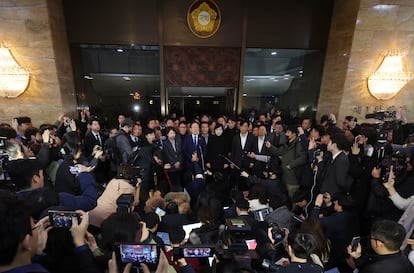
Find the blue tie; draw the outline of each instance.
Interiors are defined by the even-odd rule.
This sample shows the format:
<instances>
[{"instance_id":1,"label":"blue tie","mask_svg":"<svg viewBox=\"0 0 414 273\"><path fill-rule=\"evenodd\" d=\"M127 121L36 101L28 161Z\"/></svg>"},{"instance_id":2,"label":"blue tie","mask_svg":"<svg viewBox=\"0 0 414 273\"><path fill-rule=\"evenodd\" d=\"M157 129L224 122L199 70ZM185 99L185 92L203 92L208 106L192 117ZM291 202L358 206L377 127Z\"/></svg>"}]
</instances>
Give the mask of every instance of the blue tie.
<instances>
[{"instance_id":1,"label":"blue tie","mask_svg":"<svg viewBox=\"0 0 414 273\"><path fill-rule=\"evenodd\" d=\"M197 137L195 134L193 137L194 151L197 151Z\"/></svg>"}]
</instances>

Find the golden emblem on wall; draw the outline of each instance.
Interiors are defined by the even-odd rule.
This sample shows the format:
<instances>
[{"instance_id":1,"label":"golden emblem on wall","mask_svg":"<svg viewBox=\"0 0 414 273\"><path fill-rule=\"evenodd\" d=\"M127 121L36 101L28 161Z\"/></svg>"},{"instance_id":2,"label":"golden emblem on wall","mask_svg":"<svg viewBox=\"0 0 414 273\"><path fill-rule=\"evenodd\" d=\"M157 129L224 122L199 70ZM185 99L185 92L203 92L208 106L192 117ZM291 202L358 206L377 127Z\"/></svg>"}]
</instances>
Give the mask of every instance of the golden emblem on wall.
<instances>
[{"instance_id":1,"label":"golden emblem on wall","mask_svg":"<svg viewBox=\"0 0 414 273\"><path fill-rule=\"evenodd\" d=\"M208 38L212 36L216 33L220 26L221 20L221 14L218 5L212 0L195 0L190 6L187 13L187 22L190 29L192 33L196 36L200 38Z\"/></svg>"}]
</instances>

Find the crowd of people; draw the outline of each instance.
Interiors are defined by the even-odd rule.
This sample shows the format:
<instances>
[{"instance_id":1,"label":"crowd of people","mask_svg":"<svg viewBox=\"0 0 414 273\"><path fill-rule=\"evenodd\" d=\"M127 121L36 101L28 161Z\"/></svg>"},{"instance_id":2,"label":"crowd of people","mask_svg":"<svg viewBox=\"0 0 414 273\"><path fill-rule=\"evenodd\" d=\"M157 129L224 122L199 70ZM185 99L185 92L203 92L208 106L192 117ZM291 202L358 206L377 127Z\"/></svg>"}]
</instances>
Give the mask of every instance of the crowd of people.
<instances>
[{"instance_id":1,"label":"crowd of people","mask_svg":"<svg viewBox=\"0 0 414 273\"><path fill-rule=\"evenodd\" d=\"M414 173L413 169L414 147L409 126L397 120L382 125L358 124L357 118L348 115L340 126L332 114L322 116L320 123L311 118L293 118L272 108L268 113L249 112L248 116L219 115L214 117L207 114L195 117L171 115L163 119L151 117L144 121L131 119L121 114L113 126L101 129L102 121L85 109L76 117L60 116L55 122L34 127L30 117L20 117L0 126L1 171L0 198L0 272L134 272L139 269L144 272L358 272L414 272ZM156 245L158 251L152 251L151 258L158 263L121 263L118 246L122 243L131 244ZM187 257L177 250L191 244L209 252L201 258ZM62 225L59 220L53 216L66 217Z\"/></svg>"}]
</instances>

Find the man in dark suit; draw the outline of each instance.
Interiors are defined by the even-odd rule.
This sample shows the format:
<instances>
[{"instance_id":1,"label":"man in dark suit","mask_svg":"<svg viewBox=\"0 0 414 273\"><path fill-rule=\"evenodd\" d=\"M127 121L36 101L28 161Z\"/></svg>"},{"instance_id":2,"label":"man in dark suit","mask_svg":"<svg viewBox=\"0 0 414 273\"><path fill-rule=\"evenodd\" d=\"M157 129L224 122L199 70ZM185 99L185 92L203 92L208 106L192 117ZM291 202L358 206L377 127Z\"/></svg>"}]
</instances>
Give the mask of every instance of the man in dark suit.
<instances>
[{"instance_id":1,"label":"man in dark suit","mask_svg":"<svg viewBox=\"0 0 414 273\"><path fill-rule=\"evenodd\" d=\"M240 133L235 135L232 142L231 158L232 162L238 166L242 170L244 170L250 173L252 168L254 167L254 160L247 155L254 150L254 136L248 132L248 128L249 122L246 120L242 120L240 123ZM241 177L238 170L232 173L234 177L230 180L234 181L236 186L243 190L247 190L247 184L245 179ZM234 170L236 166L231 165L232 169Z\"/></svg>"},{"instance_id":2,"label":"man in dark suit","mask_svg":"<svg viewBox=\"0 0 414 273\"><path fill-rule=\"evenodd\" d=\"M191 173L196 178L203 178L205 158L206 152L206 144L204 138L200 134L200 126L198 122L193 121L190 126L190 134L186 135L183 142L182 147L184 166L187 173Z\"/></svg>"},{"instance_id":3,"label":"man in dark suit","mask_svg":"<svg viewBox=\"0 0 414 273\"><path fill-rule=\"evenodd\" d=\"M86 135L84 140L84 144L85 156L88 157L98 150L103 150L105 141L106 140L100 132L100 125L99 120L95 118L89 122L91 130ZM103 184L109 181L109 172L110 166L109 161L106 161L106 157L104 153L99 159L99 164L94 171L95 177L98 183Z\"/></svg>"},{"instance_id":4,"label":"man in dark suit","mask_svg":"<svg viewBox=\"0 0 414 273\"><path fill-rule=\"evenodd\" d=\"M204 138L200 134L200 126L198 122L193 121L190 125L190 134L186 135L183 142L182 147L183 157L185 172L184 177L184 181L186 184L186 189L190 195L191 199L191 206L193 207L198 199L198 195L203 191L204 187L204 173L205 167L206 145Z\"/></svg>"},{"instance_id":5,"label":"man in dark suit","mask_svg":"<svg viewBox=\"0 0 414 273\"><path fill-rule=\"evenodd\" d=\"M319 192L322 193L328 192L332 195L340 192L344 193L348 193L350 189L352 183L352 179L349 174L349 163L348 158L344 151L350 144L344 134L340 133L332 135L326 149L333 155L330 157L324 159L326 160L322 160L323 156L322 152L318 157L318 177L317 177L320 188Z\"/></svg>"},{"instance_id":6,"label":"man in dark suit","mask_svg":"<svg viewBox=\"0 0 414 273\"><path fill-rule=\"evenodd\" d=\"M269 150L266 146L265 144L267 131L266 130L266 126L264 123L260 123L262 124L259 124L258 136L254 139L253 151L249 155L249 157L254 158L256 159L254 163L253 174L257 176L257 177L264 178L263 171L265 171L267 166L267 162L260 160L258 160L257 155L265 156L269 156Z\"/></svg>"},{"instance_id":7,"label":"man in dark suit","mask_svg":"<svg viewBox=\"0 0 414 273\"><path fill-rule=\"evenodd\" d=\"M224 130L223 135L225 141L226 149L229 153L231 153L232 148L232 144L234 137L234 136L238 134L238 130L236 126L236 118L234 117L229 117L227 123L227 127L226 127L223 125ZM226 156L230 156L231 154L226 154Z\"/></svg>"},{"instance_id":8,"label":"man in dark suit","mask_svg":"<svg viewBox=\"0 0 414 273\"><path fill-rule=\"evenodd\" d=\"M100 124L98 119L92 119L90 122L91 131L85 136L84 143L85 156L88 157L93 153L93 150L95 146L99 146L102 148L105 141L103 137L100 132Z\"/></svg>"}]
</instances>

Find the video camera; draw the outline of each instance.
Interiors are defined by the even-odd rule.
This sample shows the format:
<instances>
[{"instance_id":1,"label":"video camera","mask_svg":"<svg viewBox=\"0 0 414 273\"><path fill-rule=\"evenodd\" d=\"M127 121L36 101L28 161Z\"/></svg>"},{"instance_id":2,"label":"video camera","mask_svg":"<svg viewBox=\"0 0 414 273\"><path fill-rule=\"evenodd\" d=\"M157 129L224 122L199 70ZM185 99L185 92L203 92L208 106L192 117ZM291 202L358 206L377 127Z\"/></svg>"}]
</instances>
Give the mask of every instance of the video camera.
<instances>
[{"instance_id":1,"label":"video camera","mask_svg":"<svg viewBox=\"0 0 414 273\"><path fill-rule=\"evenodd\" d=\"M274 241L274 245L275 247L281 244L286 235L285 231L276 224L272 223L274 224L271 224L271 231L272 237Z\"/></svg>"},{"instance_id":2,"label":"video camera","mask_svg":"<svg viewBox=\"0 0 414 273\"><path fill-rule=\"evenodd\" d=\"M382 120L387 119L391 119L395 120L396 118L396 111L379 111L372 113L365 116L366 119L372 118L373 119Z\"/></svg>"},{"instance_id":3,"label":"video camera","mask_svg":"<svg viewBox=\"0 0 414 273\"><path fill-rule=\"evenodd\" d=\"M6 150L7 148L7 138L5 137L0 136L0 180L4 180L8 177L5 177L6 169L7 171L8 161L8 154Z\"/></svg>"},{"instance_id":4,"label":"video camera","mask_svg":"<svg viewBox=\"0 0 414 273\"><path fill-rule=\"evenodd\" d=\"M388 181L388 180L390 173L391 166L393 166L393 171L396 177L400 177L402 173L406 170L405 155L399 151L398 151L390 155L382 157L384 158L379 158L378 167L382 168L381 169L381 179L384 181Z\"/></svg>"},{"instance_id":5,"label":"video camera","mask_svg":"<svg viewBox=\"0 0 414 273\"><path fill-rule=\"evenodd\" d=\"M131 213L132 211L132 205L134 201L134 195L132 194L121 194L116 201L117 207L117 212L124 212Z\"/></svg>"}]
</instances>

